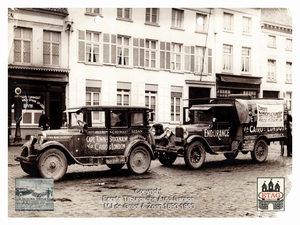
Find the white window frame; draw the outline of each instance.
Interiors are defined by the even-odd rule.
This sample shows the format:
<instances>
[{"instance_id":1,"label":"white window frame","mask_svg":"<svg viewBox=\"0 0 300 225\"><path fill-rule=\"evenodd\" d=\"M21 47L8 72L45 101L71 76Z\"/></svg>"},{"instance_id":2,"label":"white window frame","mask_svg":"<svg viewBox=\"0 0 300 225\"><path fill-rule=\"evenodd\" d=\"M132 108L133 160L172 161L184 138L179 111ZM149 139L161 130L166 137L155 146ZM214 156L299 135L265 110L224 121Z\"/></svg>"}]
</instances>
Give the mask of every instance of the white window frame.
<instances>
[{"instance_id":1,"label":"white window frame","mask_svg":"<svg viewBox=\"0 0 300 225\"><path fill-rule=\"evenodd\" d=\"M241 64L242 64L241 67L241 72L244 73L250 73L251 71L251 48L246 47L242 47L242 51Z\"/></svg>"},{"instance_id":2,"label":"white window frame","mask_svg":"<svg viewBox=\"0 0 300 225\"><path fill-rule=\"evenodd\" d=\"M243 17L243 34L247 34L248 35L252 33L252 18L248 17Z\"/></svg>"},{"instance_id":3,"label":"white window frame","mask_svg":"<svg viewBox=\"0 0 300 225\"><path fill-rule=\"evenodd\" d=\"M15 28L14 41L14 62L17 63L30 64L32 61L32 44L33 32L31 28L17 27ZM20 42L20 49L17 53L16 47L16 42ZM17 61L16 58L16 53L20 54L20 60ZM16 37L16 31L19 30L20 30L20 37ZM27 31L28 31L30 37L26 38L24 32ZM25 61L25 58L28 53L28 61ZM28 47L27 45L28 43Z\"/></svg>"},{"instance_id":4,"label":"white window frame","mask_svg":"<svg viewBox=\"0 0 300 225\"><path fill-rule=\"evenodd\" d=\"M205 54L204 56L205 51L205 47L201 46L195 46L195 72L201 74L205 71L206 71L204 60L205 60Z\"/></svg>"},{"instance_id":5,"label":"white window frame","mask_svg":"<svg viewBox=\"0 0 300 225\"><path fill-rule=\"evenodd\" d=\"M179 122L181 119L181 105L182 97L176 97L171 95L171 105L170 103L171 107L170 120L172 122ZM179 117L179 119L176 118Z\"/></svg>"},{"instance_id":6,"label":"white window frame","mask_svg":"<svg viewBox=\"0 0 300 225\"><path fill-rule=\"evenodd\" d=\"M286 50L291 51L292 49L292 39L288 38L286 40Z\"/></svg>"},{"instance_id":7,"label":"white window frame","mask_svg":"<svg viewBox=\"0 0 300 225\"><path fill-rule=\"evenodd\" d=\"M174 28L183 29L184 19L184 11L179 9L172 9L172 28Z\"/></svg>"},{"instance_id":8,"label":"white window frame","mask_svg":"<svg viewBox=\"0 0 300 225\"><path fill-rule=\"evenodd\" d=\"M44 30L43 43L43 64L46 65L53 65L58 66L60 65L61 45L61 34L60 32L50 31L46 30L45 32ZM53 35L57 33L59 41L54 41L53 38L54 40ZM54 50L53 49L56 45L58 50L58 55L56 55L54 54ZM45 49L46 46L44 45L49 45L49 52L50 53L46 54ZM49 63L45 62L46 61L45 58L46 55L49 55ZM45 35L48 34L49 34L49 40L45 40ZM57 61L57 63L54 63L54 58L55 56L58 58Z\"/></svg>"},{"instance_id":9,"label":"white window frame","mask_svg":"<svg viewBox=\"0 0 300 225\"><path fill-rule=\"evenodd\" d=\"M117 8L117 17L118 19L131 20L132 11L131 8Z\"/></svg>"},{"instance_id":10,"label":"white window frame","mask_svg":"<svg viewBox=\"0 0 300 225\"><path fill-rule=\"evenodd\" d=\"M288 62L287 60L286 65L286 83L292 83L292 62Z\"/></svg>"},{"instance_id":11,"label":"white window frame","mask_svg":"<svg viewBox=\"0 0 300 225\"><path fill-rule=\"evenodd\" d=\"M151 24L158 25L159 21L159 8L146 8L145 15L145 23L147 24ZM156 13L154 12L156 9Z\"/></svg>"},{"instance_id":12,"label":"white window frame","mask_svg":"<svg viewBox=\"0 0 300 225\"><path fill-rule=\"evenodd\" d=\"M92 31L87 31L79 30L78 40L79 44L78 55L78 61L95 64L101 64L102 59L101 56L101 50L102 52L101 45L101 37L102 37L101 33ZM97 41L93 40L95 39L94 35L98 35L98 39ZM88 35L90 35L90 40L86 40ZM98 49L98 53L97 50L95 53L95 49ZM89 52L88 51L88 47L90 47ZM97 59L96 55L97 57L98 55L98 61Z\"/></svg>"},{"instance_id":13,"label":"white window frame","mask_svg":"<svg viewBox=\"0 0 300 225\"><path fill-rule=\"evenodd\" d=\"M208 16L206 14L198 13L196 15L196 32L207 33L207 20ZM200 26L197 22L198 18L202 18L203 22L202 26L201 24Z\"/></svg>"},{"instance_id":14,"label":"white window frame","mask_svg":"<svg viewBox=\"0 0 300 225\"><path fill-rule=\"evenodd\" d=\"M146 39L145 42L145 64L145 68L149 68L153 69L157 68L157 64L158 56L157 58L158 52L158 41L154 40ZM153 46L154 45L156 46Z\"/></svg>"},{"instance_id":15,"label":"white window frame","mask_svg":"<svg viewBox=\"0 0 300 225\"><path fill-rule=\"evenodd\" d=\"M153 111L151 113L153 116L153 120L155 121L158 119L156 118L157 112L157 92L153 91L150 91L146 90L145 93L145 106L151 108ZM154 103L150 100L152 100L153 97L154 99Z\"/></svg>"},{"instance_id":16,"label":"white window frame","mask_svg":"<svg viewBox=\"0 0 300 225\"><path fill-rule=\"evenodd\" d=\"M117 89L117 105L123 105L121 106L130 105L130 90L121 89ZM125 98L128 97L128 102L129 103L125 102ZM121 101L118 101L118 97L120 96Z\"/></svg>"},{"instance_id":17,"label":"white window frame","mask_svg":"<svg viewBox=\"0 0 300 225\"><path fill-rule=\"evenodd\" d=\"M276 80L276 60L272 59L268 59L268 69L267 80L270 81L275 82Z\"/></svg>"},{"instance_id":18,"label":"white window frame","mask_svg":"<svg viewBox=\"0 0 300 225\"><path fill-rule=\"evenodd\" d=\"M233 60L232 61L233 56L232 51L233 53L233 47L230 45L223 45L223 49L222 70L227 72L231 72L232 70L233 64L232 66ZM223 51L225 50L226 47L228 51L229 50L229 52L227 51Z\"/></svg>"},{"instance_id":19,"label":"white window frame","mask_svg":"<svg viewBox=\"0 0 300 225\"><path fill-rule=\"evenodd\" d=\"M183 45L178 43L171 43L171 70L176 71L182 71L182 67L183 49Z\"/></svg>"},{"instance_id":20,"label":"white window frame","mask_svg":"<svg viewBox=\"0 0 300 225\"><path fill-rule=\"evenodd\" d=\"M276 48L276 36L274 35L268 35L268 47Z\"/></svg>"},{"instance_id":21,"label":"white window frame","mask_svg":"<svg viewBox=\"0 0 300 225\"><path fill-rule=\"evenodd\" d=\"M232 32L233 30L233 14L228 13L224 12L223 17L223 30L226 31Z\"/></svg>"},{"instance_id":22,"label":"white window frame","mask_svg":"<svg viewBox=\"0 0 300 225\"><path fill-rule=\"evenodd\" d=\"M117 65L129 67L131 62L130 57L130 44L131 38L127 36L118 35L117 38Z\"/></svg>"},{"instance_id":23,"label":"white window frame","mask_svg":"<svg viewBox=\"0 0 300 225\"><path fill-rule=\"evenodd\" d=\"M102 8L86 8L86 14L98 15L102 15Z\"/></svg>"}]
</instances>

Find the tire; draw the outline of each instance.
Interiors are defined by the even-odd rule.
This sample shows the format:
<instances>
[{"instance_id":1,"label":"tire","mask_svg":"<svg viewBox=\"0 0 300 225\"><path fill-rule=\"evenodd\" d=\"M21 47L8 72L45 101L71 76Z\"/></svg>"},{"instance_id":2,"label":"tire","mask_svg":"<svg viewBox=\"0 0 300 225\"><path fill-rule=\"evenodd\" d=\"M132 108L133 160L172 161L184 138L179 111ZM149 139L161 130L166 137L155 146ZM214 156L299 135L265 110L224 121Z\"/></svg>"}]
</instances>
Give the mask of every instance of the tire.
<instances>
[{"instance_id":1,"label":"tire","mask_svg":"<svg viewBox=\"0 0 300 225\"><path fill-rule=\"evenodd\" d=\"M38 175L38 169L36 164L35 162L32 166L32 164L30 164L20 161L20 165L23 171L26 173L30 175ZM27 148L23 148L22 153L21 151L21 156L26 157L28 156L28 150Z\"/></svg>"},{"instance_id":2,"label":"tire","mask_svg":"<svg viewBox=\"0 0 300 225\"><path fill-rule=\"evenodd\" d=\"M105 164L112 170L117 171L121 169L125 164Z\"/></svg>"},{"instance_id":3,"label":"tire","mask_svg":"<svg viewBox=\"0 0 300 225\"><path fill-rule=\"evenodd\" d=\"M185 163L188 167L192 169L196 169L200 168L203 164L205 160L206 156L206 153L205 148L201 142L197 141L195 141L187 147L184 157Z\"/></svg>"},{"instance_id":4,"label":"tire","mask_svg":"<svg viewBox=\"0 0 300 225\"><path fill-rule=\"evenodd\" d=\"M131 152L128 159L127 164L129 170L135 174L142 174L146 172L149 168L151 163L151 157L149 151L143 146L136 146Z\"/></svg>"},{"instance_id":5,"label":"tire","mask_svg":"<svg viewBox=\"0 0 300 225\"><path fill-rule=\"evenodd\" d=\"M40 175L44 178L52 178L56 181L62 178L65 174L66 173L68 164L65 156L64 153L57 149L48 149L41 154L38 161L38 168Z\"/></svg>"},{"instance_id":6,"label":"tire","mask_svg":"<svg viewBox=\"0 0 300 225\"><path fill-rule=\"evenodd\" d=\"M232 153L224 153L225 158L229 160L232 160L236 158L237 157L239 152L237 151L236 151Z\"/></svg>"},{"instance_id":7,"label":"tire","mask_svg":"<svg viewBox=\"0 0 300 225\"><path fill-rule=\"evenodd\" d=\"M161 163L162 164L166 166L168 166L172 165L175 161L177 157L177 154L173 153L163 152L163 153L159 155L158 159Z\"/></svg>"},{"instance_id":8,"label":"tire","mask_svg":"<svg viewBox=\"0 0 300 225\"><path fill-rule=\"evenodd\" d=\"M262 139L261 139L257 141L254 147L253 151L251 151L251 157L253 161L261 163L265 161L267 157L268 153L268 146L266 141Z\"/></svg>"}]
</instances>

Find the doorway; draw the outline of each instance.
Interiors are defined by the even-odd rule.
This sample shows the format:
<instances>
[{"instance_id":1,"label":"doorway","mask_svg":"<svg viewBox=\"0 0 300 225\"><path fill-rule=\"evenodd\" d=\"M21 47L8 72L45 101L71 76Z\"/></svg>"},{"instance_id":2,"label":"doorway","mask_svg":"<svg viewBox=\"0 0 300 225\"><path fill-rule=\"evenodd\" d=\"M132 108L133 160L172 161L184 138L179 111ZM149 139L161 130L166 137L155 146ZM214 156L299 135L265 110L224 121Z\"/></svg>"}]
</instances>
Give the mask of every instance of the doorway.
<instances>
[{"instance_id":1,"label":"doorway","mask_svg":"<svg viewBox=\"0 0 300 225\"><path fill-rule=\"evenodd\" d=\"M210 98L210 93L211 89L209 88L190 87L189 87L189 107L196 104L202 104L209 103L209 99L205 99L201 100L201 98Z\"/></svg>"}]
</instances>

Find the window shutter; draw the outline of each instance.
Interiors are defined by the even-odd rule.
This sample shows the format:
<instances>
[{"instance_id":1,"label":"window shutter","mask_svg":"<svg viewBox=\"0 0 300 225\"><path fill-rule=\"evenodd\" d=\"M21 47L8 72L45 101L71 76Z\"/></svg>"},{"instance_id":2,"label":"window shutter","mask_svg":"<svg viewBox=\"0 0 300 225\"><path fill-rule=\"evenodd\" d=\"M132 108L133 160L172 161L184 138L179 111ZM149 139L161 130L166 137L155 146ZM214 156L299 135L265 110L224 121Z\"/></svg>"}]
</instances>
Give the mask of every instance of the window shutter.
<instances>
[{"instance_id":1,"label":"window shutter","mask_svg":"<svg viewBox=\"0 0 300 225\"><path fill-rule=\"evenodd\" d=\"M208 48L208 73L211 74L212 72L212 49Z\"/></svg>"},{"instance_id":2,"label":"window shutter","mask_svg":"<svg viewBox=\"0 0 300 225\"><path fill-rule=\"evenodd\" d=\"M139 53L140 61L140 66L143 67L144 67L144 39L140 39L140 55Z\"/></svg>"},{"instance_id":3,"label":"window shutter","mask_svg":"<svg viewBox=\"0 0 300 225\"><path fill-rule=\"evenodd\" d=\"M165 42L160 42L160 69L165 69Z\"/></svg>"},{"instance_id":4,"label":"window shutter","mask_svg":"<svg viewBox=\"0 0 300 225\"><path fill-rule=\"evenodd\" d=\"M85 31L81 30L79 30L78 33L78 38L79 42L78 47L78 61L84 62L85 60Z\"/></svg>"},{"instance_id":5,"label":"window shutter","mask_svg":"<svg viewBox=\"0 0 300 225\"><path fill-rule=\"evenodd\" d=\"M137 38L133 38L133 66L139 66L138 62L139 58L138 53L139 55L139 47L138 49L139 41L138 43L139 39Z\"/></svg>"},{"instance_id":6,"label":"window shutter","mask_svg":"<svg viewBox=\"0 0 300 225\"><path fill-rule=\"evenodd\" d=\"M184 67L185 71L190 71L190 48L192 47L188 46L185 46L184 49L184 54L185 52L184 59Z\"/></svg>"},{"instance_id":7,"label":"window shutter","mask_svg":"<svg viewBox=\"0 0 300 225\"><path fill-rule=\"evenodd\" d=\"M191 64L190 68L191 72L195 72L195 47L193 46L191 46L191 57L190 61L191 59Z\"/></svg>"},{"instance_id":8,"label":"window shutter","mask_svg":"<svg viewBox=\"0 0 300 225\"><path fill-rule=\"evenodd\" d=\"M103 36L103 63L110 63L110 34L108 34L104 33Z\"/></svg>"},{"instance_id":9,"label":"window shutter","mask_svg":"<svg viewBox=\"0 0 300 225\"><path fill-rule=\"evenodd\" d=\"M116 52L117 47L116 46L116 42L117 38L116 35L112 34L111 37L111 53L110 51L111 57L111 62L112 64L116 64L116 58L117 50Z\"/></svg>"},{"instance_id":10,"label":"window shutter","mask_svg":"<svg viewBox=\"0 0 300 225\"><path fill-rule=\"evenodd\" d=\"M166 69L170 70L168 69L170 69L170 66L171 62L170 64L171 60L171 52L170 54L171 44L170 43L166 43Z\"/></svg>"}]
</instances>

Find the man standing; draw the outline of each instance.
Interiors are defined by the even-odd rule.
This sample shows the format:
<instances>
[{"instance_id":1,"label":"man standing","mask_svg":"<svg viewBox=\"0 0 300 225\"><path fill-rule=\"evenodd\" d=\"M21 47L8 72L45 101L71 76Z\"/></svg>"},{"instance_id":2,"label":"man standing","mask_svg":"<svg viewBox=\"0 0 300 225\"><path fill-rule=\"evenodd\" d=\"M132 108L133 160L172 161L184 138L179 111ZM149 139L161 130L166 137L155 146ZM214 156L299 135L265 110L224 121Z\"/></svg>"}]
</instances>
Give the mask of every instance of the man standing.
<instances>
[{"instance_id":1,"label":"man standing","mask_svg":"<svg viewBox=\"0 0 300 225\"><path fill-rule=\"evenodd\" d=\"M289 111L287 115L287 156L292 156L292 118L291 111Z\"/></svg>"},{"instance_id":2,"label":"man standing","mask_svg":"<svg viewBox=\"0 0 300 225\"><path fill-rule=\"evenodd\" d=\"M43 130L47 130L49 127L49 119L47 115L46 115L44 110L43 110L39 120L39 127L43 128L41 129Z\"/></svg>"}]
</instances>

